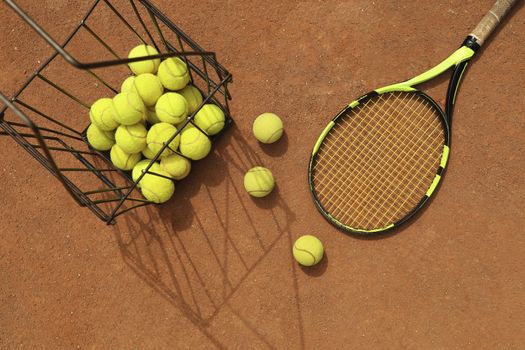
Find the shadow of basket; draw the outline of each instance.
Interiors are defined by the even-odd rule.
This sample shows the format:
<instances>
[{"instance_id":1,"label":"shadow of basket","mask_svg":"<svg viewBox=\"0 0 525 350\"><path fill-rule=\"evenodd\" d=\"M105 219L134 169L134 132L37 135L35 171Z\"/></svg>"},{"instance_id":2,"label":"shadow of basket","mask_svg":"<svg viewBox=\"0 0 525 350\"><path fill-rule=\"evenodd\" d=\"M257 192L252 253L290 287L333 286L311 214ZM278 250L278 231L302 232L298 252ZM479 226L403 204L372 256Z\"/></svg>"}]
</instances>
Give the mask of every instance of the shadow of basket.
<instances>
[{"instance_id":1,"label":"shadow of basket","mask_svg":"<svg viewBox=\"0 0 525 350\"><path fill-rule=\"evenodd\" d=\"M261 264L277 244L291 252L292 240L290 226L297 218L277 191L266 197L254 200L243 189L243 174L252 167L263 162L251 149L235 127L218 142L216 150L202 162L196 163L190 175L176 192L175 199L157 208L148 207L128 215L125 225L115 225L115 232L120 249L127 264L149 285L180 310L211 339L222 347L226 340L209 332L209 327L221 313L226 313L243 323L242 330L235 332L237 337L252 337L256 341L272 348L276 346L275 340L266 338L260 330L261 325L250 320L232 299L245 284L249 288L258 274L252 273L255 269L265 268L269 264ZM270 262L291 275L289 292L292 303L282 303L288 314L297 314L297 324L290 329L299 344L303 344L302 324L299 306L296 273L298 269L291 256L284 268L282 263Z\"/></svg>"}]
</instances>

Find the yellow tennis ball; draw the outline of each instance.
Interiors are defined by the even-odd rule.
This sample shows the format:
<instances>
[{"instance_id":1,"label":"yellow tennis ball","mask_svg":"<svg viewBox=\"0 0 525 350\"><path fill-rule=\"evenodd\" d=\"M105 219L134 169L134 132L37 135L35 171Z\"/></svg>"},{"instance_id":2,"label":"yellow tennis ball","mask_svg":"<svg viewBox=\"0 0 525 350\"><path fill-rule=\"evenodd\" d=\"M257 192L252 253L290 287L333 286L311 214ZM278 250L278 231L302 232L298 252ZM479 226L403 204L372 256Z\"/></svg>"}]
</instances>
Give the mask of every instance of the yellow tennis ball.
<instances>
[{"instance_id":1,"label":"yellow tennis ball","mask_svg":"<svg viewBox=\"0 0 525 350\"><path fill-rule=\"evenodd\" d=\"M199 129L192 127L194 128L188 128L181 133L180 148L180 152L185 156L193 160L198 160L202 159L208 155L211 149L211 142L209 138L203 133Z\"/></svg>"},{"instance_id":2,"label":"yellow tennis ball","mask_svg":"<svg viewBox=\"0 0 525 350\"><path fill-rule=\"evenodd\" d=\"M160 63L160 59L153 59L149 60L134 62L128 64L132 72L136 75L146 73L156 73ZM160 53L153 47L148 45L143 44L137 46L130 51L127 58L134 58L148 56L152 56Z\"/></svg>"},{"instance_id":3,"label":"yellow tennis ball","mask_svg":"<svg viewBox=\"0 0 525 350\"><path fill-rule=\"evenodd\" d=\"M88 127L86 135L89 143L94 149L101 151L105 151L110 150L115 143L115 134L111 131L104 131L100 129L94 124L90 124L90 126Z\"/></svg>"},{"instance_id":4,"label":"yellow tennis ball","mask_svg":"<svg viewBox=\"0 0 525 350\"><path fill-rule=\"evenodd\" d=\"M223 111L217 105L213 104L206 104L198 111L194 118L195 124L209 135L215 135L219 133L223 128L225 124L225 115Z\"/></svg>"},{"instance_id":5,"label":"yellow tennis ball","mask_svg":"<svg viewBox=\"0 0 525 350\"><path fill-rule=\"evenodd\" d=\"M130 126L124 125L119 126L116 131L115 136L116 144L119 145L122 150L127 153L139 153L147 146L146 138L148 131L142 123L138 123Z\"/></svg>"},{"instance_id":6,"label":"yellow tennis ball","mask_svg":"<svg viewBox=\"0 0 525 350\"><path fill-rule=\"evenodd\" d=\"M186 124L186 120L185 120L181 122L180 123L175 125L177 129L177 130L181 130L181 132L185 130L190 128L194 128L195 127L193 123L191 122L190 122L184 127L185 122Z\"/></svg>"},{"instance_id":7,"label":"yellow tennis ball","mask_svg":"<svg viewBox=\"0 0 525 350\"><path fill-rule=\"evenodd\" d=\"M184 97L177 93L169 92L162 95L158 100L155 106L155 110L158 118L163 122L173 124L177 124L185 120L187 116L188 112L188 108L187 103Z\"/></svg>"},{"instance_id":8,"label":"yellow tennis ball","mask_svg":"<svg viewBox=\"0 0 525 350\"><path fill-rule=\"evenodd\" d=\"M117 128L119 124L116 119L116 113L113 107L112 99L108 98L101 98L92 104L89 114L91 122L97 126L100 129L104 131L109 131L113 130Z\"/></svg>"},{"instance_id":9,"label":"yellow tennis ball","mask_svg":"<svg viewBox=\"0 0 525 350\"><path fill-rule=\"evenodd\" d=\"M136 89L134 84L135 80L136 77L133 75L128 77L123 81L120 92L133 92L138 93Z\"/></svg>"},{"instance_id":10,"label":"yellow tennis ball","mask_svg":"<svg viewBox=\"0 0 525 350\"><path fill-rule=\"evenodd\" d=\"M145 106L141 98L137 93L131 92L123 92L116 95L113 99L113 107L115 111L115 120L119 123L123 125L132 125L136 124L140 122L144 119L145 110Z\"/></svg>"},{"instance_id":11,"label":"yellow tennis ball","mask_svg":"<svg viewBox=\"0 0 525 350\"><path fill-rule=\"evenodd\" d=\"M195 87L190 85L189 85L177 92L183 96L186 100L188 105L188 114L190 114L194 113L203 101L203 98L200 91Z\"/></svg>"},{"instance_id":12,"label":"yellow tennis ball","mask_svg":"<svg viewBox=\"0 0 525 350\"><path fill-rule=\"evenodd\" d=\"M269 169L260 166L256 166L251 169L245 174L244 179L244 185L245 189L251 196L261 198L259 197L264 197L271 193L275 185L275 181L273 175Z\"/></svg>"},{"instance_id":13,"label":"yellow tennis ball","mask_svg":"<svg viewBox=\"0 0 525 350\"><path fill-rule=\"evenodd\" d=\"M158 117L157 115L154 107L147 107L146 110L146 119L148 123L152 125L155 124L160 123L161 121Z\"/></svg>"},{"instance_id":14,"label":"yellow tennis ball","mask_svg":"<svg viewBox=\"0 0 525 350\"><path fill-rule=\"evenodd\" d=\"M168 173L161 169L159 169L156 173L169 178L165 178L154 174L146 174L141 181L141 189L142 193L146 199L155 203L163 203L169 200L173 195L175 190L175 186L173 182L169 177Z\"/></svg>"},{"instance_id":15,"label":"yellow tennis ball","mask_svg":"<svg viewBox=\"0 0 525 350\"><path fill-rule=\"evenodd\" d=\"M133 168L132 173L132 178L134 182L136 182L140 176L145 170L147 166L151 163L151 159L144 159L146 160L142 160L136 164ZM148 172L157 172L161 170L160 165L159 163L155 162L154 162L149 169ZM141 181L136 186L141 187ZM151 175L152 174L148 174L144 176ZM141 180L145 178L143 176L143 178Z\"/></svg>"},{"instance_id":16,"label":"yellow tennis ball","mask_svg":"<svg viewBox=\"0 0 525 350\"><path fill-rule=\"evenodd\" d=\"M175 154L162 158L160 165L162 169L168 173L172 178L177 180L181 180L186 177L190 173L191 169L191 163L188 159L177 154Z\"/></svg>"},{"instance_id":17,"label":"yellow tennis ball","mask_svg":"<svg viewBox=\"0 0 525 350\"><path fill-rule=\"evenodd\" d=\"M323 257L324 253L324 248L322 243L319 239L314 236L310 235L304 235L297 239L294 244L293 249L293 255L296 261L300 264L304 266L311 266L315 265L320 262Z\"/></svg>"},{"instance_id":18,"label":"yellow tennis ball","mask_svg":"<svg viewBox=\"0 0 525 350\"><path fill-rule=\"evenodd\" d=\"M146 106L154 106L157 101L164 92L164 88L159 79L156 75L149 73L145 73L136 76L134 80L134 85L139 95L143 101Z\"/></svg>"},{"instance_id":19,"label":"yellow tennis ball","mask_svg":"<svg viewBox=\"0 0 525 350\"><path fill-rule=\"evenodd\" d=\"M153 160L157 153L157 152L152 151L147 145L142 151L142 155L146 158L151 160L152 158Z\"/></svg>"},{"instance_id":20,"label":"yellow tennis ball","mask_svg":"<svg viewBox=\"0 0 525 350\"><path fill-rule=\"evenodd\" d=\"M131 170L141 159L141 154L139 153L130 154L125 152L119 145L116 144L112 146L110 153L110 157L113 164L118 168L122 170Z\"/></svg>"},{"instance_id":21,"label":"yellow tennis ball","mask_svg":"<svg viewBox=\"0 0 525 350\"><path fill-rule=\"evenodd\" d=\"M282 136L283 132L283 124L280 118L276 114L270 113L264 113L257 117L253 124L253 132L255 136L260 142L268 144L272 143L276 141Z\"/></svg>"},{"instance_id":22,"label":"yellow tennis ball","mask_svg":"<svg viewBox=\"0 0 525 350\"><path fill-rule=\"evenodd\" d=\"M169 58L160 63L157 74L165 88L171 90L181 90L187 85L190 80L188 69L186 63L181 59L177 57Z\"/></svg>"},{"instance_id":23,"label":"yellow tennis ball","mask_svg":"<svg viewBox=\"0 0 525 350\"><path fill-rule=\"evenodd\" d=\"M171 137L178 131L173 125L166 123L161 122L152 126L148 132L147 137L147 144L149 149L156 154L160 151L164 144L166 144ZM161 157L167 156L171 154L176 150L180 143L181 135L179 134L170 142L168 147L162 152Z\"/></svg>"}]
</instances>

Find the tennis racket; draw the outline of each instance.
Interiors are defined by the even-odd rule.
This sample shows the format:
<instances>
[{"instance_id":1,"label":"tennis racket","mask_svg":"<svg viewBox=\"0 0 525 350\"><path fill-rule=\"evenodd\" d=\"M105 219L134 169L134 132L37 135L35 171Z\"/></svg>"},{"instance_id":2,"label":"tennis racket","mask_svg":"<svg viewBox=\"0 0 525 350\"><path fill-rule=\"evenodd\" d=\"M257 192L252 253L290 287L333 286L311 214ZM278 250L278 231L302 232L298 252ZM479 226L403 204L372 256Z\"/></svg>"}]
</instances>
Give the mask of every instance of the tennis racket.
<instances>
[{"instance_id":1,"label":"tennis racket","mask_svg":"<svg viewBox=\"0 0 525 350\"><path fill-rule=\"evenodd\" d=\"M387 231L399 226L407 221L423 208L438 187L449 156L450 144L450 124L459 83L469 61L483 44L499 23L518 0L498 0L463 43L461 47L436 66L412 79L377 89L357 99L344 108L326 127L315 144L309 163L308 180L315 204L327 220L344 231L360 234L367 234ZM450 69L452 73L448 88L444 110L431 97L414 87L437 77Z\"/></svg>"}]
</instances>

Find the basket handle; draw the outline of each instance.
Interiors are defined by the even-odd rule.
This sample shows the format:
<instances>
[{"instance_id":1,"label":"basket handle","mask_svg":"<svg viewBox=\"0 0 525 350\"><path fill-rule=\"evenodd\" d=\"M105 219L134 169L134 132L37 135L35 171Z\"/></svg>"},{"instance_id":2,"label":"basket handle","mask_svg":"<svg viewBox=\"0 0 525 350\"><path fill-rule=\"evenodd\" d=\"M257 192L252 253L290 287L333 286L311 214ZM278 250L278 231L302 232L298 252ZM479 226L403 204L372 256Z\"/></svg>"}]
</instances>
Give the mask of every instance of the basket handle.
<instances>
[{"instance_id":1,"label":"basket handle","mask_svg":"<svg viewBox=\"0 0 525 350\"><path fill-rule=\"evenodd\" d=\"M187 52L171 52L155 55L131 58L102 61L83 63L75 58L58 43L37 23L12 0L4 0L30 27L39 35L71 65L79 69L86 70L96 68L106 67L125 64L147 60L156 59L163 59L171 57L192 56L209 56L214 61L216 61L215 54L214 52L197 52L193 51Z\"/></svg>"}]
</instances>

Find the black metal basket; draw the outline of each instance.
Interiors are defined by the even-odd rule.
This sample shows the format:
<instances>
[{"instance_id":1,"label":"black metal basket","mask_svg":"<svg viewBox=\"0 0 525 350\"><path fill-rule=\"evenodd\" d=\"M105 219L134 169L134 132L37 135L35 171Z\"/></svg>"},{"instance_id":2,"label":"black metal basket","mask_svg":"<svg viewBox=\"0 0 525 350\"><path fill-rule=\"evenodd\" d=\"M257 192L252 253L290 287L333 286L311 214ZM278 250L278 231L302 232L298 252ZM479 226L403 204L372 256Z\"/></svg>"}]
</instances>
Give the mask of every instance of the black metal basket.
<instances>
[{"instance_id":1,"label":"black metal basket","mask_svg":"<svg viewBox=\"0 0 525 350\"><path fill-rule=\"evenodd\" d=\"M153 203L144 199L136 188L143 175L134 182L128 172L123 172L112 165L107 152L100 152L91 148L84 137L90 121L88 115L90 104L99 97L113 97L118 91L118 87L129 71L127 63L149 59L178 56L186 62L189 69L191 83L203 93L203 102L195 112L187 118L187 123L193 123L194 116L205 103L214 103L222 109L226 117L225 131L232 123L228 102L231 98L227 87L233 77L217 60L214 53L205 51L147 0L96 0L63 44L59 44L12 0L4 1L49 44L56 52L39 67L13 97L9 99L0 92L0 99L5 105L0 110L0 135L9 135L56 177L79 204L90 208L94 214L109 224L114 223L116 217L130 210ZM142 43L155 46L161 55L130 59L124 58L132 47ZM157 154L155 161L174 138L179 134L179 129ZM92 60L88 63L79 62L75 57ZM155 175L147 166L145 172ZM211 137L212 143L220 134Z\"/></svg>"}]
</instances>

